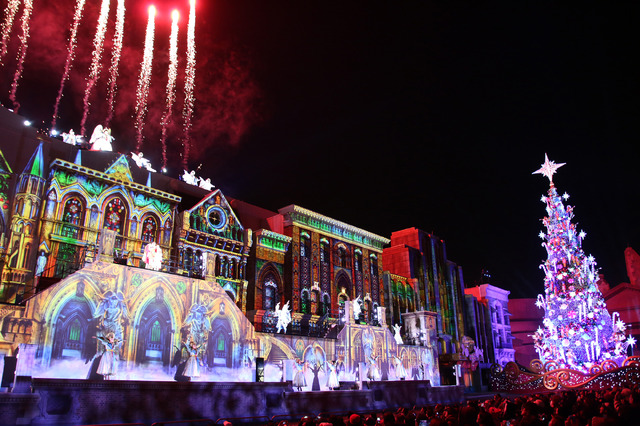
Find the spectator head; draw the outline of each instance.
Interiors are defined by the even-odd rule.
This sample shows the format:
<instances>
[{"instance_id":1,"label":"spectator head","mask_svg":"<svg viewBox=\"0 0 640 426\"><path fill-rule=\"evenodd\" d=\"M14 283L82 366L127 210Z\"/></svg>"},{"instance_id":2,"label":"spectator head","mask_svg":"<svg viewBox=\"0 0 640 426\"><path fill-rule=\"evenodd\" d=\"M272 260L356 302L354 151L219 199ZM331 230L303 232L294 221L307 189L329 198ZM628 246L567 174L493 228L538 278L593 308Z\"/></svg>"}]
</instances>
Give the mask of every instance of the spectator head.
<instances>
[{"instance_id":1,"label":"spectator head","mask_svg":"<svg viewBox=\"0 0 640 426\"><path fill-rule=\"evenodd\" d=\"M358 426L362 425L362 419L360 415L356 414L352 414L349 418L349 425L356 426Z\"/></svg>"}]
</instances>

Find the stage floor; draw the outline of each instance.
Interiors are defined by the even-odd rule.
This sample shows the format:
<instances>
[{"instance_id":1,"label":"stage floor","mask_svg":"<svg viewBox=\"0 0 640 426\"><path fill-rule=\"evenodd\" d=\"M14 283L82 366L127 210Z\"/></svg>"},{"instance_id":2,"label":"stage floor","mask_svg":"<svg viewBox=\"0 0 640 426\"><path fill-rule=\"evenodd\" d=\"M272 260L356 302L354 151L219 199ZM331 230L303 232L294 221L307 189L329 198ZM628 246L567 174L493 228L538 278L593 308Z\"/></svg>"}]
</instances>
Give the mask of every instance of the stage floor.
<instances>
[{"instance_id":1,"label":"stage floor","mask_svg":"<svg viewBox=\"0 0 640 426\"><path fill-rule=\"evenodd\" d=\"M431 387L428 381L382 381L363 384L364 389L311 392L298 392L293 390L289 382L244 383L234 382L194 382L190 383L135 381L102 381L31 378L31 393L0 393L0 416L3 424L64 425L75 425L121 423L142 423L148 425L155 422L194 419L234 419L233 424L242 423L241 418L267 421L273 417L299 419L304 415L317 415L323 413L370 412L440 403L458 403L464 400L464 387L458 386Z\"/></svg>"}]
</instances>

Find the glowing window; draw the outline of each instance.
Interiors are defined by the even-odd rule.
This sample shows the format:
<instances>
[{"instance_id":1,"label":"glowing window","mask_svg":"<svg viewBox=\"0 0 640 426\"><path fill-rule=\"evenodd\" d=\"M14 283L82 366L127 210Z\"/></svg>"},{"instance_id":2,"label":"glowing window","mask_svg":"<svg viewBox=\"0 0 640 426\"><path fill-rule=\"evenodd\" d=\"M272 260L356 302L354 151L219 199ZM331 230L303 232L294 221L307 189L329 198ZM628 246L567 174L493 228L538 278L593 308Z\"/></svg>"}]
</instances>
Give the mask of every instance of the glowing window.
<instances>
[{"instance_id":1,"label":"glowing window","mask_svg":"<svg viewBox=\"0 0 640 426\"><path fill-rule=\"evenodd\" d=\"M115 231L122 234L125 228L126 223L126 218L127 212L124 203L121 199L117 198L112 198L106 206L105 211L104 224L103 228Z\"/></svg>"},{"instance_id":2,"label":"glowing window","mask_svg":"<svg viewBox=\"0 0 640 426\"><path fill-rule=\"evenodd\" d=\"M142 227L142 240L147 242L151 242L156 241L157 235L157 222L155 218L151 216L149 216L144 219Z\"/></svg>"}]
</instances>

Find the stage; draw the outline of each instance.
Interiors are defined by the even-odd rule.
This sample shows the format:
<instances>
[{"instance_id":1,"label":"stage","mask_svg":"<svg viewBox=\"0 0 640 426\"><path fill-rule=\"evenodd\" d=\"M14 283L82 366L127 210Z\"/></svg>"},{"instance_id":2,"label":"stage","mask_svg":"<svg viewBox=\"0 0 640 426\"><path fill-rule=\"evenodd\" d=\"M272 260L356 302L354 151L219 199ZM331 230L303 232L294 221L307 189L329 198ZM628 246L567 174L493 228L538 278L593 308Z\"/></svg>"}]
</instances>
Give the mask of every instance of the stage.
<instances>
[{"instance_id":1,"label":"stage","mask_svg":"<svg viewBox=\"0 0 640 426\"><path fill-rule=\"evenodd\" d=\"M2 424L69 425L128 423L141 423L149 425L155 422L194 419L232 419L234 424L245 422L267 420L277 415L279 419L289 417L298 421L304 414L317 415L321 413L368 412L441 403L457 403L464 400L464 386L445 386L431 387L429 381L382 381L363 384L363 389L352 389L353 382L345 384L350 390L310 392L295 392L289 382L244 383L232 382L192 382L188 383L139 381L101 381L33 378L31 382L31 393L0 393L0 416Z\"/></svg>"}]
</instances>

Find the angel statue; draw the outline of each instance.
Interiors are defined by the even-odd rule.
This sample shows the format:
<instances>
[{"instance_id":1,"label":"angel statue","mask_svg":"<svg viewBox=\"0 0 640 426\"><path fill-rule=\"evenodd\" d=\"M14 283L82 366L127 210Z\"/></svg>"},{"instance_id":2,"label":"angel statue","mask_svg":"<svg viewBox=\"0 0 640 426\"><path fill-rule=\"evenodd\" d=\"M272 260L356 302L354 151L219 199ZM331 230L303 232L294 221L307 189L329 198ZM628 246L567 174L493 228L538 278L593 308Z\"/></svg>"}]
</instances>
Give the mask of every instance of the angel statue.
<instances>
[{"instance_id":1,"label":"angel statue","mask_svg":"<svg viewBox=\"0 0 640 426\"><path fill-rule=\"evenodd\" d=\"M75 134L72 128L68 133L62 133L62 138L65 143L73 145L78 145L82 143L82 136L80 135L75 135Z\"/></svg>"},{"instance_id":2,"label":"angel statue","mask_svg":"<svg viewBox=\"0 0 640 426\"><path fill-rule=\"evenodd\" d=\"M400 333L401 326L397 324L396 323L393 327L395 332L394 337L395 340L398 345L404 344L401 336Z\"/></svg>"},{"instance_id":3,"label":"angel statue","mask_svg":"<svg viewBox=\"0 0 640 426\"><path fill-rule=\"evenodd\" d=\"M187 172L189 171L185 170L182 176L181 177L183 181L189 184L197 186L198 182L198 177L196 177L195 172L196 171Z\"/></svg>"},{"instance_id":4,"label":"angel statue","mask_svg":"<svg viewBox=\"0 0 640 426\"><path fill-rule=\"evenodd\" d=\"M280 309L280 303L278 302L275 308L275 312L278 318L276 327L277 327L276 333L280 332L281 329L283 333L286 333L286 329L291 321L291 312L289 308L289 301L287 301L284 306Z\"/></svg>"},{"instance_id":5,"label":"angel statue","mask_svg":"<svg viewBox=\"0 0 640 426\"><path fill-rule=\"evenodd\" d=\"M94 316L96 318L100 318L100 323L102 334L106 336L110 332L114 334L114 339L121 341L123 338L123 333L122 320L128 318L128 311L124 299L124 295L120 291L116 293L110 290L103 295Z\"/></svg>"},{"instance_id":6,"label":"angel statue","mask_svg":"<svg viewBox=\"0 0 640 426\"><path fill-rule=\"evenodd\" d=\"M211 182L211 180L212 179L208 178L206 180L201 177L198 177L199 181L199 187L204 189L208 191L210 191L212 190L214 186Z\"/></svg>"},{"instance_id":7,"label":"angel statue","mask_svg":"<svg viewBox=\"0 0 640 426\"><path fill-rule=\"evenodd\" d=\"M360 316L361 310L360 301L361 303L360 296L358 296L354 301L353 299L352 305L354 318L356 321L358 320Z\"/></svg>"},{"instance_id":8,"label":"angel statue","mask_svg":"<svg viewBox=\"0 0 640 426\"><path fill-rule=\"evenodd\" d=\"M96 126L93 132L89 142L90 150L95 151L112 151L112 142L115 138L111 136L111 129L104 127L100 124Z\"/></svg>"},{"instance_id":9,"label":"angel statue","mask_svg":"<svg viewBox=\"0 0 640 426\"><path fill-rule=\"evenodd\" d=\"M131 156L132 158L135 162L138 167L143 168L147 170L152 172L156 172L156 170L152 168L152 166L150 162L147 158L144 158L144 154L141 152L138 154L131 152Z\"/></svg>"}]
</instances>

